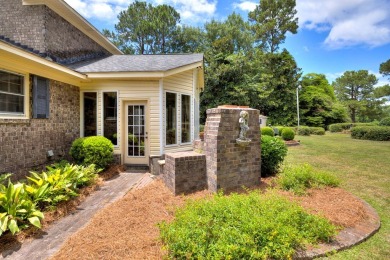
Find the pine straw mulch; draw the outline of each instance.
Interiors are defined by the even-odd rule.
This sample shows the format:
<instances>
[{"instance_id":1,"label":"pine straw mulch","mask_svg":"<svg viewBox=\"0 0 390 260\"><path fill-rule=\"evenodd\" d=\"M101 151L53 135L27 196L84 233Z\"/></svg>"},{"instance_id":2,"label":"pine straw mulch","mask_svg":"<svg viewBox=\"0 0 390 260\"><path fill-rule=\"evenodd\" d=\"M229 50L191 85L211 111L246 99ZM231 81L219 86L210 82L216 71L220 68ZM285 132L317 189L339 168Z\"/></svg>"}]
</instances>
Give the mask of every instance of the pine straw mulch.
<instances>
[{"instance_id":1,"label":"pine straw mulch","mask_svg":"<svg viewBox=\"0 0 390 260\"><path fill-rule=\"evenodd\" d=\"M186 199L194 199L203 198L211 194L205 191L185 196L173 196L160 179L141 189L131 191L123 198L108 206L93 217L87 226L69 238L58 252L51 259L163 259L165 253L162 249L162 244L159 240L159 231L156 224L164 220L169 221L173 219L175 208L184 204ZM288 192L279 192L292 200L296 201L313 213L325 216L333 223L341 227L351 227L361 220L367 217L362 202L347 192L339 188L327 188L319 190L310 190L308 196L300 197L295 196ZM262 179L263 183L258 189L264 190L272 186L272 179Z\"/></svg>"},{"instance_id":2,"label":"pine straw mulch","mask_svg":"<svg viewBox=\"0 0 390 260\"><path fill-rule=\"evenodd\" d=\"M110 179L124 171L124 167L121 165L113 165L103 172L99 174L99 177L95 183L89 186L81 188L78 196L68 201L60 202L54 210L44 212L44 218L41 222L42 230L32 226L27 229L23 230L17 234L13 235L9 232L0 236L0 253L7 250L15 250L20 248L21 244L28 240L31 240L35 238L39 238L43 236L50 225L54 222L74 212L77 208L90 194L99 189L99 188L105 181Z\"/></svg>"}]
</instances>

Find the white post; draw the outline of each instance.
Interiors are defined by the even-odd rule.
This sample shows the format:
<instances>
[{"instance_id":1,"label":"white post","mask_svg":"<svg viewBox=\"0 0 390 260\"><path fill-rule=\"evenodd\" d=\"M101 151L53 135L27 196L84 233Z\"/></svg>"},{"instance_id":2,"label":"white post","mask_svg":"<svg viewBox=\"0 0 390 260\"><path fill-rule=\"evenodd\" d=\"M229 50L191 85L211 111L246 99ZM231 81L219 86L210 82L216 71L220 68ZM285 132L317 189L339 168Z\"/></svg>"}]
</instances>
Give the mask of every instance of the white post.
<instances>
[{"instance_id":1,"label":"white post","mask_svg":"<svg viewBox=\"0 0 390 260\"><path fill-rule=\"evenodd\" d=\"M298 130L299 132L300 122L299 107L299 89L301 86L299 85L296 89L297 106L297 113L298 119L297 117L298 125Z\"/></svg>"}]
</instances>

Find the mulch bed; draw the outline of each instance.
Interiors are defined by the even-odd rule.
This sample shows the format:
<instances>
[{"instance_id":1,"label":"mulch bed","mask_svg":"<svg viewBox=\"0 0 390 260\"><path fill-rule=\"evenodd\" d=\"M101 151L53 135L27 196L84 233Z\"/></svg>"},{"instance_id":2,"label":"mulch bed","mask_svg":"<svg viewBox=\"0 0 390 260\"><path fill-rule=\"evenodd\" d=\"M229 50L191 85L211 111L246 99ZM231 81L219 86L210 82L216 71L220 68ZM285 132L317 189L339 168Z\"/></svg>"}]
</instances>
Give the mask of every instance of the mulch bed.
<instances>
[{"instance_id":1,"label":"mulch bed","mask_svg":"<svg viewBox=\"0 0 390 260\"><path fill-rule=\"evenodd\" d=\"M40 237L44 234L48 227L54 222L70 214L76 210L78 205L80 205L87 197L101 186L105 180L108 180L119 174L124 171L124 167L120 165L113 165L103 172L99 174L99 178L93 185L81 188L79 195L71 200L62 202L58 204L55 210L44 212L45 218L41 221L42 229L37 228L32 226L27 229L23 230L17 234L13 236L10 232L3 234L0 238L0 253L4 251L9 250L17 249L23 241L29 240Z\"/></svg>"},{"instance_id":2,"label":"mulch bed","mask_svg":"<svg viewBox=\"0 0 390 260\"><path fill-rule=\"evenodd\" d=\"M206 191L199 192L186 196L173 196L161 181L157 180L141 189L131 191L123 198L110 205L102 210L92 218L88 225L68 239L60 250L51 259L163 259L165 254L162 248L162 244L159 240L159 231L156 223L172 220L176 208L184 204L186 199L196 199L211 195ZM288 192L279 192L292 200L296 201L313 213L324 216L337 226L344 227L351 227L367 217L362 202L347 192L339 188L327 188L319 190L310 190L308 196L298 197ZM264 190L272 185L272 178L265 178L259 189Z\"/></svg>"}]
</instances>

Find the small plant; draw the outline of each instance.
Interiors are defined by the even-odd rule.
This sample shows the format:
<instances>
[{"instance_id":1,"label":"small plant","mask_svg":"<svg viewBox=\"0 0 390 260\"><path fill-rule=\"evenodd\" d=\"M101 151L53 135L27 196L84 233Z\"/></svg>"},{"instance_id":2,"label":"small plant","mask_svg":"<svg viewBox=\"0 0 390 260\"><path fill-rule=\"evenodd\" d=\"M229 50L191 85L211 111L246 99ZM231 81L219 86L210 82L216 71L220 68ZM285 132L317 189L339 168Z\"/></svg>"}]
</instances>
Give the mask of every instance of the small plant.
<instances>
[{"instance_id":1,"label":"small plant","mask_svg":"<svg viewBox=\"0 0 390 260\"><path fill-rule=\"evenodd\" d=\"M24 184L17 182L19 183L14 184L9 180L7 186L1 185L0 190L0 236L8 230L13 234L17 233L22 229L27 227L31 224L39 228L41 227L40 220L44 218L42 212L37 209L35 204L29 197L24 188Z\"/></svg>"},{"instance_id":2,"label":"small plant","mask_svg":"<svg viewBox=\"0 0 390 260\"><path fill-rule=\"evenodd\" d=\"M260 130L261 130L261 134L262 136L265 135L270 136L274 136L274 130L270 127L261 127Z\"/></svg>"},{"instance_id":3,"label":"small plant","mask_svg":"<svg viewBox=\"0 0 390 260\"><path fill-rule=\"evenodd\" d=\"M307 188L319 188L327 186L333 187L337 187L340 182L335 176L329 173L325 172L316 171L308 164L304 164L302 165L285 167L278 177L277 182L280 187L284 190L292 191L296 194L301 195L305 195Z\"/></svg>"},{"instance_id":4,"label":"small plant","mask_svg":"<svg viewBox=\"0 0 390 260\"><path fill-rule=\"evenodd\" d=\"M295 132L290 128L284 128L282 133L281 135L283 140L288 141L293 140L295 136Z\"/></svg>"},{"instance_id":5,"label":"small plant","mask_svg":"<svg viewBox=\"0 0 390 260\"><path fill-rule=\"evenodd\" d=\"M383 118L379 123L380 126L390 126L390 117L385 117L387 118Z\"/></svg>"},{"instance_id":6,"label":"small plant","mask_svg":"<svg viewBox=\"0 0 390 260\"><path fill-rule=\"evenodd\" d=\"M280 138L263 135L261 137L261 156L262 160L261 165L261 175L266 176L274 174L278 171L279 167L287 154L287 146Z\"/></svg>"},{"instance_id":7,"label":"small plant","mask_svg":"<svg viewBox=\"0 0 390 260\"><path fill-rule=\"evenodd\" d=\"M176 211L175 218L171 223L163 222L159 224L161 240L166 244L169 259L292 259L296 249L303 248L308 244L315 244L321 241L329 241L336 233L336 229L326 219L306 213L303 208L274 193L261 194L257 192L251 192L247 194L233 194L227 197L220 193L211 198L200 200L190 201L182 208Z\"/></svg>"},{"instance_id":8,"label":"small plant","mask_svg":"<svg viewBox=\"0 0 390 260\"><path fill-rule=\"evenodd\" d=\"M113 146L112 142L108 139L102 136L89 136L91 137L80 138L75 140L72 145L70 152L70 154L77 163L86 165L93 164L100 168L106 168L113 160Z\"/></svg>"}]
</instances>

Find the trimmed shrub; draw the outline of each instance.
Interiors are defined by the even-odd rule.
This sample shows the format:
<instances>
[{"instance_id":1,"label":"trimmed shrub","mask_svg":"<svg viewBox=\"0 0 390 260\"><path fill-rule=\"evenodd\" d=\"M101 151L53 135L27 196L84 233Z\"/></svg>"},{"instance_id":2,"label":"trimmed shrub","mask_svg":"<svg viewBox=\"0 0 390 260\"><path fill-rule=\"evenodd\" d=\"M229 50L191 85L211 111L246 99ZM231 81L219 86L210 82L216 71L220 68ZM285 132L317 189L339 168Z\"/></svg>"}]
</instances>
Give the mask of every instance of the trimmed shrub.
<instances>
[{"instance_id":1,"label":"trimmed shrub","mask_svg":"<svg viewBox=\"0 0 390 260\"><path fill-rule=\"evenodd\" d=\"M390 127L384 126L356 126L351 129L351 137L355 139L360 139L378 141L390 141Z\"/></svg>"},{"instance_id":2,"label":"trimmed shrub","mask_svg":"<svg viewBox=\"0 0 390 260\"><path fill-rule=\"evenodd\" d=\"M379 124L375 123L338 123L336 124L332 124L328 126L329 131L332 132L338 132L347 131L351 129L352 127L359 126L375 126Z\"/></svg>"},{"instance_id":3,"label":"trimmed shrub","mask_svg":"<svg viewBox=\"0 0 390 260\"><path fill-rule=\"evenodd\" d=\"M310 136L311 132L309 127L305 126L300 126L297 130L297 134L299 135L306 136Z\"/></svg>"},{"instance_id":4,"label":"trimmed shrub","mask_svg":"<svg viewBox=\"0 0 390 260\"><path fill-rule=\"evenodd\" d=\"M310 134L317 135L325 135L325 129L321 127L309 127L310 131Z\"/></svg>"},{"instance_id":5,"label":"trimmed shrub","mask_svg":"<svg viewBox=\"0 0 390 260\"><path fill-rule=\"evenodd\" d=\"M113 160L113 146L112 142L108 139L102 136L89 136L91 137L80 138L75 140L72 145L70 152L70 154L76 162L82 164L86 165L93 164L100 168L106 168Z\"/></svg>"},{"instance_id":6,"label":"trimmed shrub","mask_svg":"<svg viewBox=\"0 0 390 260\"><path fill-rule=\"evenodd\" d=\"M281 135L283 140L288 141L293 140L295 136L295 132L291 129L290 128L287 128L283 129L283 130Z\"/></svg>"},{"instance_id":7,"label":"trimmed shrub","mask_svg":"<svg viewBox=\"0 0 390 260\"><path fill-rule=\"evenodd\" d=\"M383 118L379 123L380 126L390 126L390 117L385 117L387 118Z\"/></svg>"},{"instance_id":8,"label":"trimmed shrub","mask_svg":"<svg viewBox=\"0 0 390 260\"><path fill-rule=\"evenodd\" d=\"M277 172L284 159L287 154L287 147L285 143L280 138L264 135L262 135L261 138L261 175L264 177L273 174Z\"/></svg>"},{"instance_id":9,"label":"trimmed shrub","mask_svg":"<svg viewBox=\"0 0 390 260\"><path fill-rule=\"evenodd\" d=\"M274 130L270 127L262 127L260 128L261 132L261 135L274 136Z\"/></svg>"},{"instance_id":10,"label":"trimmed shrub","mask_svg":"<svg viewBox=\"0 0 390 260\"><path fill-rule=\"evenodd\" d=\"M291 191L298 195L305 195L307 188L321 188L326 186L335 187L339 186L340 180L332 174L325 172L316 171L308 164L300 165L287 167L280 173L278 177L277 182L280 188L284 190Z\"/></svg>"}]
</instances>

